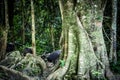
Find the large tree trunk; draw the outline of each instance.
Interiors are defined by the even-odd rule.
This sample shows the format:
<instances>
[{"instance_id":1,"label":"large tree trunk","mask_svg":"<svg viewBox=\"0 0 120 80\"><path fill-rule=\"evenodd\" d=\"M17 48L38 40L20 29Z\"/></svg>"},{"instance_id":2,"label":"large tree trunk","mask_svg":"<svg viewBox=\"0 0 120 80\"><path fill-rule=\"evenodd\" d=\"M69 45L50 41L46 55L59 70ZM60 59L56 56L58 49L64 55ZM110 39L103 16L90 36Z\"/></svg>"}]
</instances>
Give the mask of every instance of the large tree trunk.
<instances>
[{"instance_id":1,"label":"large tree trunk","mask_svg":"<svg viewBox=\"0 0 120 80\"><path fill-rule=\"evenodd\" d=\"M93 2L86 0L79 1L77 2L69 0L65 1L61 0L59 0L60 10L61 8L62 22L63 40L60 41L62 41L63 51L63 57L62 57L65 62L65 66L61 68L61 67L53 73L46 79L50 80L54 80L56 79L60 80L64 79L84 80L97 80L104 79L108 78L110 80L114 80L113 74L111 72L109 68L109 63L105 45L103 37L102 29L103 11L104 6L100 6L105 2L99 1L95 1Z\"/></svg>"},{"instance_id":2,"label":"large tree trunk","mask_svg":"<svg viewBox=\"0 0 120 80\"><path fill-rule=\"evenodd\" d=\"M71 11L72 6L67 8L68 9L70 9L70 12L65 10L66 9L62 9L67 5L69 5L69 3L67 3L64 5L62 1L63 0L59 0L59 4L61 5L60 8L61 6L61 11L64 11L62 12L61 13L63 18L62 21L62 27L63 25L62 30L63 30L62 33L62 37L63 35L61 42L62 40L62 45L63 53L65 54L61 54L64 56L62 56L62 60L66 61L66 63L64 67L60 68L54 72L54 73L49 75L47 79L48 80L56 80L54 79L62 80L64 75L65 75L70 66L69 67L70 63L71 60L70 60L75 48L73 42L73 29L72 31L73 25L70 29L70 23L73 22L69 20L73 18L74 17L69 15L71 15L73 11Z\"/></svg>"},{"instance_id":3,"label":"large tree trunk","mask_svg":"<svg viewBox=\"0 0 120 80\"><path fill-rule=\"evenodd\" d=\"M104 78L102 79L106 78L107 75L107 78L111 79L112 77L114 80L112 73L110 71L109 66L109 62L107 54L106 47L104 41L102 29L103 14L105 6L106 1L91 1L87 2L87 0L83 1L81 1L80 4L82 4L77 6L78 8L76 9L78 9L77 13L83 26L87 32L89 36L89 38L91 41L89 43L91 42L93 47L92 48L94 51L94 53L93 53L96 57L97 58L96 63L96 65L94 65L94 69L95 67L96 69L97 70L93 69L95 71L90 72L94 75L92 77L96 79L100 79ZM101 73L99 74L93 74L96 72ZM89 7L89 8L86 7L90 6ZM109 72L109 76L108 74ZM85 43L85 40L84 41ZM94 58L95 60L95 57Z\"/></svg>"},{"instance_id":4,"label":"large tree trunk","mask_svg":"<svg viewBox=\"0 0 120 80\"><path fill-rule=\"evenodd\" d=\"M34 17L35 19L34 14L34 9L33 0L31 0L31 10L32 22L32 46L33 54L36 55L36 49L35 36L35 21Z\"/></svg>"},{"instance_id":5,"label":"large tree trunk","mask_svg":"<svg viewBox=\"0 0 120 80\"><path fill-rule=\"evenodd\" d=\"M9 1L5 0L4 0L5 10L5 26L0 26L0 30L1 32L0 33L3 33L1 34L0 45L0 60L4 59L6 51L7 38L9 26L8 12L8 3L7 2Z\"/></svg>"}]
</instances>

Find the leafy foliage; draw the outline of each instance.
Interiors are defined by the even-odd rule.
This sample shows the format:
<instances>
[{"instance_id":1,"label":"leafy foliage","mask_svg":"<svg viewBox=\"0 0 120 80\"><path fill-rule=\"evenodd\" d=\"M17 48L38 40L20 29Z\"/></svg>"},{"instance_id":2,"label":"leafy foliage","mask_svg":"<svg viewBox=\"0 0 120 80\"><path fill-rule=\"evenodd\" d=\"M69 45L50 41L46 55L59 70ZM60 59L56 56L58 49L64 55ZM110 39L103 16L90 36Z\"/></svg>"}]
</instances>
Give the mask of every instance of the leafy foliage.
<instances>
[{"instance_id":1,"label":"leafy foliage","mask_svg":"<svg viewBox=\"0 0 120 80\"><path fill-rule=\"evenodd\" d=\"M54 38L55 49L57 49L59 48L58 44L61 32L61 19L59 7L58 2L53 0L48 1L44 0L39 0L41 1L34 0L35 17L35 21L36 35L36 46L37 54L40 54L44 52L51 52L53 50L51 38L51 27L53 28ZM31 11L30 5L30 1L22 0L24 1L19 1L15 0L14 7L13 24L14 25L10 28L8 36L8 42L13 42L17 41L17 43L21 44L24 46L16 45L16 48L20 50L21 52L24 47L30 47L31 45L31 16L30 9ZM24 19L25 35L25 44L22 44L22 39L23 41L22 36L23 32L22 27L23 22L22 11L24 14Z\"/></svg>"}]
</instances>

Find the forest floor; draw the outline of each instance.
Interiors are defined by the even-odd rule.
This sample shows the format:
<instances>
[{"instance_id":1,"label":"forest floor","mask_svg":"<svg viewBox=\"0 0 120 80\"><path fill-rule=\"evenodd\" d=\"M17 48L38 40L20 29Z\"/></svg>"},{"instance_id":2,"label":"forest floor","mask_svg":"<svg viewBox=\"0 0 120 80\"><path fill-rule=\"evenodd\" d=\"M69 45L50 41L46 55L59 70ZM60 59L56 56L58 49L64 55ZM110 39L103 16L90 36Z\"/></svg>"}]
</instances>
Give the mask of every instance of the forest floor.
<instances>
[{"instance_id":1,"label":"forest floor","mask_svg":"<svg viewBox=\"0 0 120 80\"><path fill-rule=\"evenodd\" d=\"M19 51L15 51L17 52L13 52L12 54L6 56L6 58L0 62L0 80L19 80L17 79L22 80L46 80L47 77L54 71L55 67L55 65L54 64L50 62L46 62L39 57L41 56L34 56L30 54L26 56L25 57L21 56Z\"/></svg>"}]
</instances>

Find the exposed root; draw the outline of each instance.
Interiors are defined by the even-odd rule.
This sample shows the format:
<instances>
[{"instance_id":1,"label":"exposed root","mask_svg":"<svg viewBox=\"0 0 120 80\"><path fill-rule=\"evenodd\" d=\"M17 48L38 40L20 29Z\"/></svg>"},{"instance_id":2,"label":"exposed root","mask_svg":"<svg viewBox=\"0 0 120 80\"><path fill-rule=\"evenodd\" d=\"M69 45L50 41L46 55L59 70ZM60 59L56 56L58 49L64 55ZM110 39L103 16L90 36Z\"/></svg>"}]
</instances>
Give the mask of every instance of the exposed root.
<instances>
[{"instance_id":1,"label":"exposed root","mask_svg":"<svg viewBox=\"0 0 120 80\"><path fill-rule=\"evenodd\" d=\"M16 71L12 69L6 68L8 67L2 66L0 64L0 72L1 76L0 74L0 79L7 80L9 77L9 80L19 80L17 79L22 80L33 80L35 79L31 78L24 74L18 71Z\"/></svg>"}]
</instances>

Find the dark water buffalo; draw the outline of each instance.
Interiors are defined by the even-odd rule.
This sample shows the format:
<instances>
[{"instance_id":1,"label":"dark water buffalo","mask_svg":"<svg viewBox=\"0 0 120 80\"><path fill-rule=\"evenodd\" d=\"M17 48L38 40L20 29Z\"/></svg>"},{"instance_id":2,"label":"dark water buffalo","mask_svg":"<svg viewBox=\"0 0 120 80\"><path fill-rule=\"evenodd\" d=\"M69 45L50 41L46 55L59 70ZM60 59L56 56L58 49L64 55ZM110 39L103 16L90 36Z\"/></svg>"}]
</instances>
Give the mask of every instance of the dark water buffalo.
<instances>
[{"instance_id":1,"label":"dark water buffalo","mask_svg":"<svg viewBox=\"0 0 120 80\"><path fill-rule=\"evenodd\" d=\"M55 50L57 51L53 51L53 52L48 54L47 57L48 62L51 62L55 64L57 60L58 60L61 53L61 50Z\"/></svg>"},{"instance_id":2,"label":"dark water buffalo","mask_svg":"<svg viewBox=\"0 0 120 80\"><path fill-rule=\"evenodd\" d=\"M15 50L15 44L13 43L8 43L7 42L6 53L11 52Z\"/></svg>"},{"instance_id":3,"label":"dark water buffalo","mask_svg":"<svg viewBox=\"0 0 120 80\"><path fill-rule=\"evenodd\" d=\"M15 51L17 45L18 46L22 46L24 45L17 42L8 42L6 48L6 53L10 52Z\"/></svg>"},{"instance_id":4,"label":"dark water buffalo","mask_svg":"<svg viewBox=\"0 0 120 80\"><path fill-rule=\"evenodd\" d=\"M26 56L27 53L33 54L32 48L30 47L28 47L24 49L23 52L23 56Z\"/></svg>"}]
</instances>

